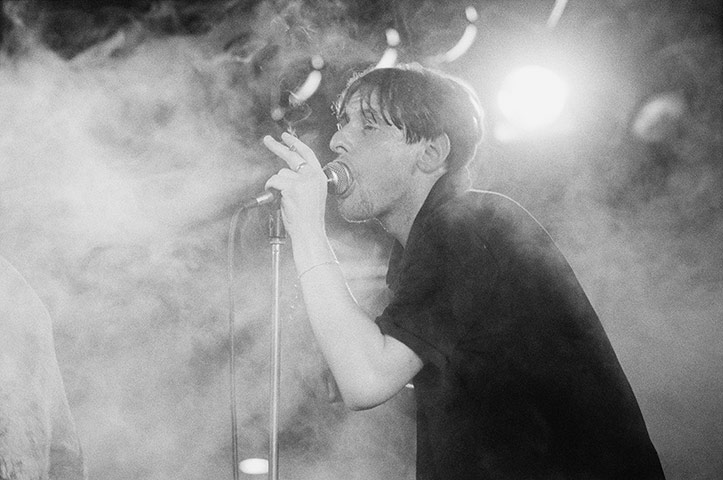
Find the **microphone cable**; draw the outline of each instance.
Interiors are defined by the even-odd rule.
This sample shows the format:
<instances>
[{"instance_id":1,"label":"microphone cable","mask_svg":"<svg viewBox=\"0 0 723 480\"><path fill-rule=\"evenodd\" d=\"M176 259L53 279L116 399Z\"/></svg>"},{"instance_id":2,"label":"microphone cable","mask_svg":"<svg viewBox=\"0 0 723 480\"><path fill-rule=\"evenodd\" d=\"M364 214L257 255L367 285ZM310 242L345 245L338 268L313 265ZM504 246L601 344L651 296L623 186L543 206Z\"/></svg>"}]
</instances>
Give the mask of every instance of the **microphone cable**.
<instances>
[{"instance_id":1,"label":"microphone cable","mask_svg":"<svg viewBox=\"0 0 723 480\"><path fill-rule=\"evenodd\" d=\"M240 465L238 447L238 428L237 405L237 384L235 364L235 323L234 268L236 236L240 214L247 209L242 207L236 210L232 217L229 228L227 246L227 266L228 300L229 372L231 419L232 451L232 462L233 480L240 480L239 471ZM248 220L248 216L245 216L244 227Z\"/></svg>"}]
</instances>

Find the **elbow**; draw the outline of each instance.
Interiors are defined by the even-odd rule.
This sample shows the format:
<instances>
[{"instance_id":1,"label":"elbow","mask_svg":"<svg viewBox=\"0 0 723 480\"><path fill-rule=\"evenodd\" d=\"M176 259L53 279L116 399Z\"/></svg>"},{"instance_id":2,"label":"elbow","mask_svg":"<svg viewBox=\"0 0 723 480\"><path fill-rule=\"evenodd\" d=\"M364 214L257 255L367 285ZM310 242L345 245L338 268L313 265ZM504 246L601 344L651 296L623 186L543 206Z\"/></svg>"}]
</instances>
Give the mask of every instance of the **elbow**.
<instances>
[{"instance_id":1,"label":"elbow","mask_svg":"<svg viewBox=\"0 0 723 480\"><path fill-rule=\"evenodd\" d=\"M370 401L368 399L364 399L354 398L352 399L342 396L344 403L346 407L353 411L362 411L370 409L375 407L384 402Z\"/></svg>"},{"instance_id":2,"label":"elbow","mask_svg":"<svg viewBox=\"0 0 723 480\"><path fill-rule=\"evenodd\" d=\"M340 393L342 400L346 407L353 411L361 411L373 408L383 403L389 399L391 395L387 395L382 391L377 391L373 389L369 383L364 386L358 386L355 388L340 388Z\"/></svg>"}]
</instances>

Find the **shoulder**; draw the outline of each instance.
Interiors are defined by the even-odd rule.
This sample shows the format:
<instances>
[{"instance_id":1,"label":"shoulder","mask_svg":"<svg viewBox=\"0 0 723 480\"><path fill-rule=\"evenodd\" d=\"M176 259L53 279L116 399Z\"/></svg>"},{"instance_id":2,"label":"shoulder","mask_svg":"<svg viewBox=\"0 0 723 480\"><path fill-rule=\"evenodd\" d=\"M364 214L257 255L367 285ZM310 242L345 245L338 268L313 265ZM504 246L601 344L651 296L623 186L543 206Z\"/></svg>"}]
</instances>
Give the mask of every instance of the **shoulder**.
<instances>
[{"instance_id":1,"label":"shoulder","mask_svg":"<svg viewBox=\"0 0 723 480\"><path fill-rule=\"evenodd\" d=\"M529 211L510 197L499 193L481 190L468 190L463 193L447 200L439 205L429 217L425 230L438 234L451 234L474 235L489 242L493 242L511 237L547 236L547 232Z\"/></svg>"},{"instance_id":2,"label":"shoulder","mask_svg":"<svg viewBox=\"0 0 723 480\"><path fill-rule=\"evenodd\" d=\"M438 243L460 256L461 262L465 262L465 258L485 258L493 260L500 270L510 272L511 267L521 271L536 272L543 267L565 268L566 261L556 244L547 231L527 209L509 197L495 192L476 190L469 190L441 204L435 211L432 222L434 226L433 231Z\"/></svg>"},{"instance_id":3,"label":"shoulder","mask_svg":"<svg viewBox=\"0 0 723 480\"><path fill-rule=\"evenodd\" d=\"M456 221L473 219L484 220L491 223L503 222L508 220L533 222L540 225L530 212L512 198L498 192L471 189L466 191L458 196L454 197L443 205L442 211Z\"/></svg>"}]
</instances>

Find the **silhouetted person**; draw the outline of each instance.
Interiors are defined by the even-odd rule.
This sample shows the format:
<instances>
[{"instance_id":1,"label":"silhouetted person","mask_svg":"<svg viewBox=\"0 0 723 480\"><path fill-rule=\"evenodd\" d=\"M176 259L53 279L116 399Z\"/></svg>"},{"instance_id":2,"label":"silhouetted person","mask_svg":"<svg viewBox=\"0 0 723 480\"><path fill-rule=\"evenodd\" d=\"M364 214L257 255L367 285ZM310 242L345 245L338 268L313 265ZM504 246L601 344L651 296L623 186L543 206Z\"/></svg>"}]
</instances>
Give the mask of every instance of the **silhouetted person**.
<instances>
[{"instance_id":1,"label":"silhouetted person","mask_svg":"<svg viewBox=\"0 0 723 480\"><path fill-rule=\"evenodd\" d=\"M80 480L86 477L81 447L69 407L55 352L51 318L41 301L32 289L12 265L0 256L0 480Z\"/></svg>"}]
</instances>

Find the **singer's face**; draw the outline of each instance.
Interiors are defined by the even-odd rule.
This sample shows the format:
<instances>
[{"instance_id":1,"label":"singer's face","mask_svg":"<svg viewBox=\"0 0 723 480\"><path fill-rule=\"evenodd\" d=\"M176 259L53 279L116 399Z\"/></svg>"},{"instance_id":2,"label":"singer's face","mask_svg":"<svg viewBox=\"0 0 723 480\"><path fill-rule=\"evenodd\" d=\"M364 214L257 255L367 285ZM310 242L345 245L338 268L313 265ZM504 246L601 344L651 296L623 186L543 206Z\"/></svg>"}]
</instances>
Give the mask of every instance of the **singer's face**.
<instances>
[{"instance_id":1,"label":"singer's face","mask_svg":"<svg viewBox=\"0 0 723 480\"><path fill-rule=\"evenodd\" d=\"M339 211L347 221L363 221L376 218L384 222L384 218L407 205L404 199L411 186L413 172L416 159L422 150L418 144L408 144L405 140L404 132L395 126L387 124L380 114L365 118L360 105L359 97L355 94L347 104L336 132L330 142L330 148L338 155L337 160L347 164L352 174L353 182L350 192L339 200Z\"/></svg>"}]
</instances>

